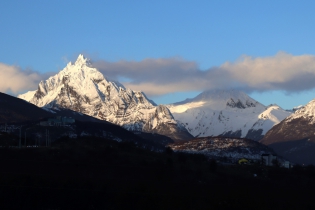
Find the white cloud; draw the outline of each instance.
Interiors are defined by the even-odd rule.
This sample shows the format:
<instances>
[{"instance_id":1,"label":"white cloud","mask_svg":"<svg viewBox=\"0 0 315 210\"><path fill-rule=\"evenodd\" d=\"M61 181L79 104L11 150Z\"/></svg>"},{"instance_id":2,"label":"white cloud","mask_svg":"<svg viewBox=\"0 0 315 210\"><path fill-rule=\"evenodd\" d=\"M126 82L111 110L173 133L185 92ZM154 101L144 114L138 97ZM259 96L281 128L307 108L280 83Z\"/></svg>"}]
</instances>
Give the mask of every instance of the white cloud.
<instances>
[{"instance_id":1,"label":"white cloud","mask_svg":"<svg viewBox=\"0 0 315 210\"><path fill-rule=\"evenodd\" d=\"M315 87L314 78L315 80L315 56L309 55L294 56L283 52L281 52L272 57L256 58L245 56L240 60L234 63L227 62L220 67L220 71L226 72L232 80L234 80L238 82L241 88L246 88L261 91L273 90L296 91L308 90Z\"/></svg>"},{"instance_id":2,"label":"white cloud","mask_svg":"<svg viewBox=\"0 0 315 210\"><path fill-rule=\"evenodd\" d=\"M200 70L198 64L192 61L187 61L179 58L157 59L147 59L138 62L132 61L122 61L116 62L96 61L93 65L102 71L104 75L114 79L127 78L127 82L124 83L127 87L145 92L150 96L162 95L167 93L189 91L201 91L207 89L222 89L226 88L241 89L247 92L256 91L283 90L289 92L297 92L311 89L315 87L315 56L311 55L306 55L294 56L284 52L280 52L274 56L253 58L249 56L243 56L235 62L227 62L218 67L214 67L204 71Z\"/></svg>"},{"instance_id":3,"label":"white cloud","mask_svg":"<svg viewBox=\"0 0 315 210\"><path fill-rule=\"evenodd\" d=\"M205 72L199 70L198 65L194 62L184 60L180 58L168 58L166 59L146 59L140 62L130 61L122 61L111 63L113 62L99 61L93 62L94 67L98 68L106 77L117 80L120 78L124 78L129 82L124 82L124 85L132 89L143 91L150 96L157 95L161 95L172 92L196 90L204 89L204 87L208 82L204 78Z\"/></svg>"},{"instance_id":4,"label":"white cloud","mask_svg":"<svg viewBox=\"0 0 315 210\"><path fill-rule=\"evenodd\" d=\"M213 67L207 70L201 70L196 62L184 60L180 58L152 59L146 59L138 62L134 61L129 61L109 62L102 60L94 61L93 65L101 71L105 77L117 80L124 78L125 82L121 82L127 87L136 90L142 90L150 97L176 92L195 91L200 91L208 89L240 89L247 92L258 91L282 90L289 92L298 92L315 88L315 56L311 55L304 55L296 56L288 54L284 52L280 52L274 56L256 58L248 56L243 56L235 62L227 62L218 67ZM16 66L12 66L0 63L0 91L4 92L19 93L23 93L29 90L35 90L41 80L46 79L53 73L47 73L43 74L29 70L23 70Z\"/></svg>"},{"instance_id":5,"label":"white cloud","mask_svg":"<svg viewBox=\"0 0 315 210\"><path fill-rule=\"evenodd\" d=\"M12 66L1 63L0 64L0 91L3 92L9 92L15 94L19 93L22 91L32 90L37 88L38 84L40 81L45 75L40 74L36 72L29 70L23 70L16 66Z\"/></svg>"}]
</instances>

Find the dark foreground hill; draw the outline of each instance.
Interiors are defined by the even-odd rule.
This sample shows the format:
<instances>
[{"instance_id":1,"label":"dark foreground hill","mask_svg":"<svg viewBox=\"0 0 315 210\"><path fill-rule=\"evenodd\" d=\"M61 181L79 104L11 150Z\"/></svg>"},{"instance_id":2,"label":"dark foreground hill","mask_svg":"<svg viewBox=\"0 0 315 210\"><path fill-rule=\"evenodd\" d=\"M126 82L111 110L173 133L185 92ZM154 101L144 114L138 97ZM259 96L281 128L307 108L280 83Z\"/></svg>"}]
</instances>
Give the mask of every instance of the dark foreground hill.
<instances>
[{"instance_id":1,"label":"dark foreground hill","mask_svg":"<svg viewBox=\"0 0 315 210\"><path fill-rule=\"evenodd\" d=\"M32 104L21 99L19 99L3 93L0 93L0 123L7 123L16 122L29 121L42 119L46 117L50 117L54 115Z\"/></svg>"},{"instance_id":2,"label":"dark foreground hill","mask_svg":"<svg viewBox=\"0 0 315 210\"><path fill-rule=\"evenodd\" d=\"M104 121L95 119L100 122L82 121L76 121L73 123L63 126L41 126L39 121L33 121L18 123L5 124L0 125L0 129L3 133L0 136L0 146L9 146L16 147L19 145L20 133L21 131L21 143L22 147L35 147L47 146L47 141L51 142L49 144L53 143L61 139L69 139L69 143L71 141L75 142L84 137L95 138L120 142L130 142L137 145L137 147L144 148L153 151L164 151L167 144L175 142L168 137L156 134L137 132L136 134L125 129L117 125ZM6 128L7 132L3 132Z\"/></svg>"},{"instance_id":3,"label":"dark foreground hill","mask_svg":"<svg viewBox=\"0 0 315 210\"><path fill-rule=\"evenodd\" d=\"M67 117L71 117L77 120L91 122L105 122L107 121L97 119L93 117L77 112L67 109L62 108L56 109L44 109L36 106L24 100L2 93L0 93L0 123L8 123L27 122L41 120L46 119L50 117L62 116Z\"/></svg>"},{"instance_id":4,"label":"dark foreground hill","mask_svg":"<svg viewBox=\"0 0 315 210\"><path fill-rule=\"evenodd\" d=\"M174 153L168 149L166 153L155 153L137 147L130 143L86 137L77 139L77 141L65 140L56 141L52 148L0 149L0 209L229 209L233 208L248 209L311 209L315 207L313 200L315 192L306 190L315 188L315 171L314 167L303 168L299 167L291 169L271 168L257 165L247 166L219 166L213 160L209 162L205 156L179 153Z\"/></svg>"},{"instance_id":5,"label":"dark foreground hill","mask_svg":"<svg viewBox=\"0 0 315 210\"><path fill-rule=\"evenodd\" d=\"M42 109L21 99L2 93L0 93L0 131L6 131L11 134L11 141L1 139L7 139L4 135L0 136L0 146L18 146L18 142L20 131L23 138L21 142L22 146L45 146L47 137L52 142L62 137L75 138L85 136L92 136L109 139L117 141L130 141L136 143L140 147L146 148L152 150L164 150L164 145L174 142L173 140L165 136L156 134L137 132L137 135L117 125L68 109L60 108ZM60 117L74 118L76 122L65 126L57 126L53 125L47 126L39 126L40 122L46 121L49 119L55 119L59 116Z\"/></svg>"}]
</instances>

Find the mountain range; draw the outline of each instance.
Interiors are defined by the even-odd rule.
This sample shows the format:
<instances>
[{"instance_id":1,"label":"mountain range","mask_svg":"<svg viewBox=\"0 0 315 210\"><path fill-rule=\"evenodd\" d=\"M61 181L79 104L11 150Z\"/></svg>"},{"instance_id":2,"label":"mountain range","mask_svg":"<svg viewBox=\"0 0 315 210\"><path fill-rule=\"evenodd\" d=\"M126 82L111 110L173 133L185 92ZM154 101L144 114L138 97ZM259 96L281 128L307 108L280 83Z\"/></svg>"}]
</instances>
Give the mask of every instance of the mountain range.
<instances>
[{"instance_id":1,"label":"mountain range","mask_svg":"<svg viewBox=\"0 0 315 210\"><path fill-rule=\"evenodd\" d=\"M93 67L90 61L82 55L79 55L75 63L68 63L66 67L60 72L44 81L39 82L38 89L17 96L37 106L47 109L68 109L119 125L128 130L162 134L170 137L176 141L191 139L193 137L220 136L248 138L255 140L260 140L270 128L291 114L291 113L282 109L277 105L265 106L253 99L243 92L234 90L226 91L222 90L212 91L206 91L194 98L169 105L157 105L146 97L144 93L140 91L136 91L126 88L118 82L107 79L103 74Z\"/></svg>"},{"instance_id":2,"label":"mountain range","mask_svg":"<svg viewBox=\"0 0 315 210\"><path fill-rule=\"evenodd\" d=\"M276 152L294 162L303 163L315 163L309 159L315 158L312 152L315 148L315 135L313 128L315 121L315 100L305 106L301 106L293 110L284 110L275 104L266 106L253 99L243 92L236 90L213 90L203 92L194 98L167 105L157 105L152 101L141 91L137 91L126 88L118 82L106 78L98 69L94 68L92 63L81 54L74 63L68 63L66 67L55 75L39 83L37 90L30 91L17 97L42 108L44 117L48 113L68 113L72 110L72 115L76 114L88 116L95 120L106 121L120 126L135 133L154 133L170 137L176 142L184 145L187 140L203 137L213 137L244 138L258 141L273 148Z\"/></svg>"}]
</instances>

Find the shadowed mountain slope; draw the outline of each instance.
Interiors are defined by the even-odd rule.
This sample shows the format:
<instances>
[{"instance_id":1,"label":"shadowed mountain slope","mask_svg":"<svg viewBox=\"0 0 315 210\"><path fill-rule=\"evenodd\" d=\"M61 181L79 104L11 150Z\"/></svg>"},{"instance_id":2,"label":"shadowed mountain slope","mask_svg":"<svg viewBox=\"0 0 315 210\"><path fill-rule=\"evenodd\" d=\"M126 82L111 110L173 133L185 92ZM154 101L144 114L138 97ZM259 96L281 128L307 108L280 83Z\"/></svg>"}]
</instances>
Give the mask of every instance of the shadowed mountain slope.
<instances>
[{"instance_id":1,"label":"shadowed mountain slope","mask_svg":"<svg viewBox=\"0 0 315 210\"><path fill-rule=\"evenodd\" d=\"M285 157L294 162L301 164L315 164L315 101L314 99L305 106L298 110L293 114L288 117L268 131L264 138L260 142L271 147L279 154Z\"/></svg>"}]
</instances>

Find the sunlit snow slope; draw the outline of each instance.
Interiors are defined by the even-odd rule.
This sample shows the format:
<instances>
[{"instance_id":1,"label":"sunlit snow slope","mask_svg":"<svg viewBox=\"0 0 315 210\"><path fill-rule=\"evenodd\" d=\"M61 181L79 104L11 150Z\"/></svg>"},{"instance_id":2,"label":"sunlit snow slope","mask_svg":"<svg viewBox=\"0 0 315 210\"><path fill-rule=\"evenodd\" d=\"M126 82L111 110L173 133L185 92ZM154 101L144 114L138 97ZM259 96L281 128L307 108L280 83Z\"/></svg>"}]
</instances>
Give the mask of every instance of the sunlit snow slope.
<instances>
[{"instance_id":1,"label":"sunlit snow slope","mask_svg":"<svg viewBox=\"0 0 315 210\"><path fill-rule=\"evenodd\" d=\"M178 122L182 123L192 135L197 137L216 136L223 136L247 138L257 140L261 139L269 129L291 114L276 105L272 105L267 107L256 101L243 92L234 90L224 91L226 90L218 90L214 91L206 91L197 96L197 97L173 104L168 106L173 115Z\"/></svg>"},{"instance_id":2,"label":"sunlit snow slope","mask_svg":"<svg viewBox=\"0 0 315 210\"><path fill-rule=\"evenodd\" d=\"M51 108L66 108L117 124L129 130L149 132L154 132L171 137L176 140L187 139L192 137L187 130L176 122L167 107L162 105L154 106L147 98L143 92L133 90L126 88L118 82L111 81L105 78L102 73L95 68L93 68L91 63L82 55L79 56L74 64L70 63L61 71L57 74L51 77L45 81L41 81L37 90L28 92L17 97L30 102L40 107Z\"/></svg>"}]
</instances>

